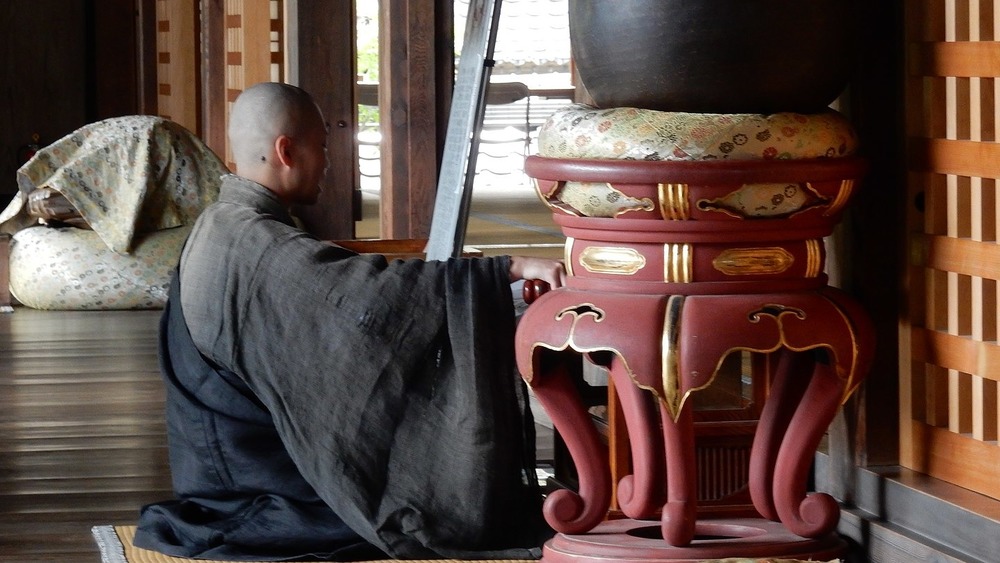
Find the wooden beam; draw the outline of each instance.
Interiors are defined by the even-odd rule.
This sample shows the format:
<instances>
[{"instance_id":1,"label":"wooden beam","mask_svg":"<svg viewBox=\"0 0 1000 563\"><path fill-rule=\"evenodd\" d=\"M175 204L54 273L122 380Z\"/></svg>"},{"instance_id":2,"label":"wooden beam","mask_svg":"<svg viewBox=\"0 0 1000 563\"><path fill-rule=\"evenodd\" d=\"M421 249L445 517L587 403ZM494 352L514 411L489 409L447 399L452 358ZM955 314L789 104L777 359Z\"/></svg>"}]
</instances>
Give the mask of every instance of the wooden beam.
<instances>
[{"instance_id":1,"label":"wooden beam","mask_svg":"<svg viewBox=\"0 0 1000 563\"><path fill-rule=\"evenodd\" d=\"M909 138L910 146L907 162L911 170L968 177L991 178L1000 177L1000 144L963 140L916 138Z\"/></svg>"},{"instance_id":2,"label":"wooden beam","mask_svg":"<svg viewBox=\"0 0 1000 563\"><path fill-rule=\"evenodd\" d=\"M982 77L991 78L1000 75L1000 41L949 41L947 42L924 42L911 44L909 71L911 75L922 76L957 77Z\"/></svg>"}]
</instances>

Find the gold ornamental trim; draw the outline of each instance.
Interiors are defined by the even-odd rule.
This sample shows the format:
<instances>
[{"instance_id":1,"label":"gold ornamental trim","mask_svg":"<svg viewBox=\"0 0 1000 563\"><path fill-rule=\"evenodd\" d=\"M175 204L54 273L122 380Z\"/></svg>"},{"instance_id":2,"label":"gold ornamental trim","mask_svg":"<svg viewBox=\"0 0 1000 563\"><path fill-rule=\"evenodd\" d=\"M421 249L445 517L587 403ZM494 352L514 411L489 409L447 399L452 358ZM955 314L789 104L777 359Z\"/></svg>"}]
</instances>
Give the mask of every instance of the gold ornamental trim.
<instances>
[{"instance_id":1,"label":"gold ornamental trim","mask_svg":"<svg viewBox=\"0 0 1000 563\"><path fill-rule=\"evenodd\" d=\"M686 220L690 218L690 209L688 184L664 183L658 183L658 195L660 210L662 217L667 220Z\"/></svg>"},{"instance_id":2,"label":"gold ornamental trim","mask_svg":"<svg viewBox=\"0 0 1000 563\"><path fill-rule=\"evenodd\" d=\"M584 317L591 317L591 322L600 323L608 316L605 311L593 303L589 302L583 302L565 308L559 311L554 315L553 320L558 322L568 318L571 324L565 340L560 344L552 344L539 341L535 341L531 346L533 357L536 349L542 348L558 352L569 349L584 354L602 351L609 351L622 359L628 373L632 373L628 366L623 353L619 350L609 347L587 347L579 345L576 341L576 336L578 324ZM521 376L528 385L534 385L534 372L530 370Z\"/></svg>"},{"instance_id":3,"label":"gold ornamental trim","mask_svg":"<svg viewBox=\"0 0 1000 563\"><path fill-rule=\"evenodd\" d=\"M540 199L544 201L552 198L563 186L565 182L557 181L553 183L550 190L546 191L542 189L540 180L536 178L532 178L533 184L536 192Z\"/></svg>"},{"instance_id":4,"label":"gold ornamental trim","mask_svg":"<svg viewBox=\"0 0 1000 563\"><path fill-rule=\"evenodd\" d=\"M806 268L805 277L810 278L818 277L822 272L824 268L821 241L817 239L810 239L805 241L807 254Z\"/></svg>"},{"instance_id":5,"label":"gold ornamental trim","mask_svg":"<svg viewBox=\"0 0 1000 563\"><path fill-rule=\"evenodd\" d=\"M619 217L625 214L632 212L644 211L649 212L654 210L654 202L649 198L639 198L631 196L616 188L609 182L604 184L609 191L616 195L616 201L621 202L631 200L635 202L633 205L624 205L615 211L613 217Z\"/></svg>"},{"instance_id":6,"label":"gold ornamental trim","mask_svg":"<svg viewBox=\"0 0 1000 563\"><path fill-rule=\"evenodd\" d=\"M685 297L681 295L671 295L668 299L664 316L664 321L661 336L661 383L663 390L662 403L673 420L677 421L687 395L682 394L678 363L679 359L680 323Z\"/></svg>"},{"instance_id":7,"label":"gold ornamental trim","mask_svg":"<svg viewBox=\"0 0 1000 563\"><path fill-rule=\"evenodd\" d=\"M853 192L855 181L854 179L846 179L841 182L840 188L836 197L829 207L824 213L825 216L833 215L840 211L848 202Z\"/></svg>"},{"instance_id":8,"label":"gold ornamental trim","mask_svg":"<svg viewBox=\"0 0 1000 563\"><path fill-rule=\"evenodd\" d=\"M668 243L664 245L664 267L663 278L665 283L691 283L693 276L693 256L690 244L685 243L681 244Z\"/></svg>"},{"instance_id":9,"label":"gold ornamental trim","mask_svg":"<svg viewBox=\"0 0 1000 563\"><path fill-rule=\"evenodd\" d=\"M777 274L783 273L791 267L795 260L793 255L783 248L779 247L744 248L728 249L719 254L712 262L714 268L726 275L754 275Z\"/></svg>"},{"instance_id":10,"label":"gold ornamental trim","mask_svg":"<svg viewBox=\"0 0 1000 563\"><path fill-rule=\"evenodd\" d=\"M646 266L646 258L635 249L624 247L612 247L590 246L583 250L578 259L581 266L589 272L596 273L619 275L633 275Z\"/></svg>"},{"instance_id":11,"label":"gold ornamental trim","mask_svg":"<svg viewBox=\"0 0 1000 563\"><path fill-rule=\"evenodd\" d=\"M567 276L574 276L574 271L572 257L572 252L575 241L575 237L567 237L564 246L564 254L563 258Z\"/></svg>"}]
</instances>

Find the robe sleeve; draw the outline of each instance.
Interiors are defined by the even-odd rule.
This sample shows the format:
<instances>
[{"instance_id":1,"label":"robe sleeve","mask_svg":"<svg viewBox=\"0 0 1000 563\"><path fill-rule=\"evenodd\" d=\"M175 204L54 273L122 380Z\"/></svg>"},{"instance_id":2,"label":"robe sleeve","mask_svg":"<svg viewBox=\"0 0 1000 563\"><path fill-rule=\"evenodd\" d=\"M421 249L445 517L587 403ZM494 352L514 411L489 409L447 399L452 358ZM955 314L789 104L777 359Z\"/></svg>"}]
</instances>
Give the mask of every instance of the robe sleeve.
<instances>
[{"instance_id":1,"label":"robe sleeve","mask_svg":"<svg viewBox=\"0 0 1000 563\"><path fill-rule=\"evenodd\" d=\"M232 351L232 367L270 410L281 439L304 478L347 524L364 538L394 558L537 558L540 546L551 533L541 517L541 498L534 472L534 436L524 385L515 370L513 344L514 318L507 259L458 259L445 262L397 261L388 264L378 258L356 257L348 259L319 260L304 272L264 262L257 268L272 275L256 277L240 306L239 345ZM282 264L296 250L292 246L268 255Z\"/></svg>"}]
</instances>

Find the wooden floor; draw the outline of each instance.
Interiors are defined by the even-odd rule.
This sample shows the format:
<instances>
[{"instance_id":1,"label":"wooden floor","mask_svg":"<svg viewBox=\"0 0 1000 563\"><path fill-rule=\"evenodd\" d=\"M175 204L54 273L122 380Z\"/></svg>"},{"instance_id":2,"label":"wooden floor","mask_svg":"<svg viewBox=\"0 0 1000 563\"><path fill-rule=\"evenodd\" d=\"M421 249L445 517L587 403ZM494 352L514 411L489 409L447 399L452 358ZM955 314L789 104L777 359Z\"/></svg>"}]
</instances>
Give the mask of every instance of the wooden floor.
<instances>
[{"instance_id":1,"label":"wooden floor","mask_svg":"<svg viewBox=\"0 0 1000 563\"><path fill-rule=\"evenodd\" d=\"M142 505L171 497L163 417L163 390L158 371L155 341L159 311L75 312L39 311L17 306L14 313L0 315L0 562L58 561L68 563L100 562L100 557L90 532L92 525L134 523ZM539 424L539 457L551 459L551 429Z\"/></svg>"},{"instance_id":2,"label":"wooden floor","mask_svg":"<svg viewBox=\"0 0 1000 563\"><path fill-rule=\"evenodd\" d=\"M163 391L157 367L155 339L159 311L93 312L45 312L19 307L11 314L0 315L0 562L54 561L69 562L100 562L100 557L89 531L92 525L134 522L141 505L171 497L163 420Z\"/></svg>"}]
</instances>

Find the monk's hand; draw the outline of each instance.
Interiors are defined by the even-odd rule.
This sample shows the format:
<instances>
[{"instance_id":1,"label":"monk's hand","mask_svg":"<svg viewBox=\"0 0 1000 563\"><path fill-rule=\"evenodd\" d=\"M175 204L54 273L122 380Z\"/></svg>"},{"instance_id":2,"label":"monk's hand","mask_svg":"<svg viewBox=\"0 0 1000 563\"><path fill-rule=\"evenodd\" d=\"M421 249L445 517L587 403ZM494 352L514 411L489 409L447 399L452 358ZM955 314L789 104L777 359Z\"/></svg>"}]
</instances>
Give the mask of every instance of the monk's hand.
<instances>
[{"instance_id":1,"label":"monk's hand","mask_svg":"<svg viewBox=\"0 0 1000 563\"><path fill-rule=\"evenodd\" d=\"M553 289L561 287L566 283L566 271L562 261L535 257L512 256L510 263L510 281L539 279L545 282Z\"/></svg>"}]
</instances>

